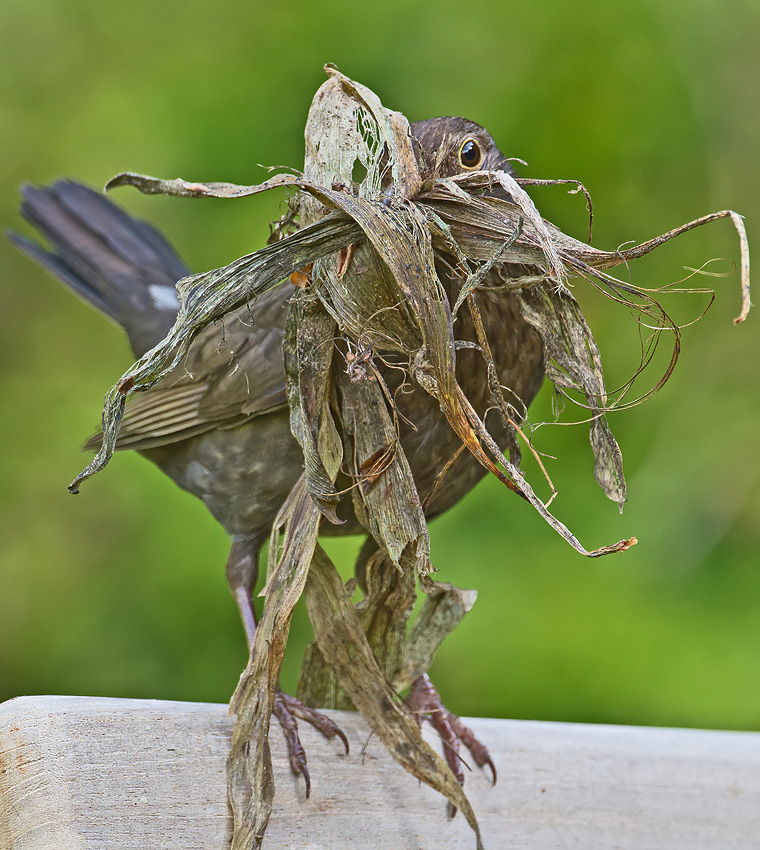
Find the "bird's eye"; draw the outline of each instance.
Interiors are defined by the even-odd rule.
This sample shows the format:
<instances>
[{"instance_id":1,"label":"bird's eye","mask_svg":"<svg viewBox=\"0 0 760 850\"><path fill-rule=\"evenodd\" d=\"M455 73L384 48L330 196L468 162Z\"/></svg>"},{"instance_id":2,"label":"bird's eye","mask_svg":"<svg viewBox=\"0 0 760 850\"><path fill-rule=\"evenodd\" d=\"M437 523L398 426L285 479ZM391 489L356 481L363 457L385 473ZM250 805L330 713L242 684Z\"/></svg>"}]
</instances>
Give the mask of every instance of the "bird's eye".
<instances>
[{"instance_id":1,"label":"bird's eye","mask_svg":"<svg viewBox=\"0 0 760 850\"><path fill-rule=\"evenodd\" d=\"M475 169L481 164L483 157L481 148L476 140L469 138L461 146L459 152L459 157L461 165L466 169Z\"/></svg>"}]
</instances>

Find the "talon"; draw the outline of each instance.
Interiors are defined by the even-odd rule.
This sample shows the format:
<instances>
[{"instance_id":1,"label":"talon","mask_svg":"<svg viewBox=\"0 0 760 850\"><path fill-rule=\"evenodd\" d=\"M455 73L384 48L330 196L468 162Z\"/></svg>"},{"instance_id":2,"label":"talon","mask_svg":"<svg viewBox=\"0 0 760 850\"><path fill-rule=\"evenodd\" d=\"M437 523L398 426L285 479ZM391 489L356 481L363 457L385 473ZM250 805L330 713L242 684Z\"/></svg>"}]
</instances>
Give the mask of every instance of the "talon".
<instances>
[{"instance_id":1,"label":"talon","mask_svg":"<svg viewBox=\"0 0 760 850\"><path fill-rule=\"evenodd\" d=\"M440 695L427 675L423 674L414 682L408 699L409 705L420 721L426 716L440 737L443 746L445 759L460 785L464 784L464 775L462 769L464 763L459 754L461 744L465 745L479 768L489 767L492 774L492 785L497 782L497 772L487 748L478 740L473 731L462 722L459 717L450 713L443 704ZM447 810L450 818L456 814L456 808L450 803Z\"/></svg>"},{"instance_id":2,"label":"talon","mask_svg":"<svg viewBox=\"0 0 760 850\"><path fill-rule=\"evenodd\" d=\"M421 722L422 717L427 716L431 724L438 734L443 745L444 757L449 767L461 786L465 782L459 754L460 740L449 720L449 714L443 706L440 696L427 675L423 675L416 680L409 697L410 706Z\"/></svg>"},{"instance_id":3,"label":"talon","mask_svg":"<svg viewBox=\"0 0 760 850\"><path fill-rule=\"evenodd\" d=\"M495 766L486 747L477 739L473 731L462 722L459 717L449 714L448 718L454 732L462 743L468 748L475 762L479 768L489 767L492 773L492 784L495 785L497 781L497 771Z\"/></svg>"},{"instance_id":4,"label":"talon","mask_svg":"<svg viewBox=\"0 0 760 850\"><path fill-rule=\"evenodd\" d=\"M345 748L345 756L349 755L350 749L348 740L346 736L340 728L336 725L334 734L340 738Z\"/></svg>"},{"instance_id":5,"label":"talon","mask_svg":"<svg viewBox=\"0 0 760 850\"><path fill-rule=\"evenodd\" d=\"M350 749L348 739L339 726L328 716L304 704L296 698L286 694L281 694L283 701L294 715L307 722L319 731L325 738L330 739L337 737L342 741L345 749L345 755L349 755Z\"/></svg>"},{"instance_id":6,"label":"talon","mask_svg":"<svg viewBox=\"0 0 760 850\"><path fill-rule=\"evenodd\" d=\"M305 783L305 795L306 799L309 799L311 790L310 775L307 767L304 762L301 769L301 775L303 776Z\"/></svg>"},{"instance_id":7,"label":"talon","mask_svg":"<svg viewBox=\"0 0 760 850\"><path fill-rule=\"evenodd\" d=\"M310 776L307 765L306 753L300 740L296 717L307 722L315 728L327 739L339 737L345 748L345 755L349 754L349 745L347 737L336 723L325 715L305 705L297 699L278 690L275 696L273 711L279 722L285 736L291 770L297 776L302 776L305 783L305 797L309 798L311 790Z\"/></svg>"},{"instance_id":8,"label":"talon","mask_svg":"<svg viewBox=\"0 0 760 850\"><path fill-rule=\"evenodd\" d=\"M341 739L345 747L345 751L344 755L349 755L350 751L349 743L347 738L345 734L338 728L336 733Z\"/></svg>"},{"instance_id":9,"label":"talon","mask_svg":"<svg viewBox=\"0 0 760 850\"><path fill-rule=\"evenodd\" d=\"M327 738L340 737L345 749L345 754L349 755L349 745L347 737L334 721L325 715L305 705L299 700L284 693L278 688L274 695L273 714L277 717L285 737L291 770L297 776L302 776L305 784L305 797L310 798L311 784L305 751L300 740L296 717L306 721L317 729ZM256 618L250 589L255 583L258 559L258 543L254 546L249 538L236 538L231 548L227 567L228 579L242 619L250 649L254 642L256 631ZM301 274L310 272L312 263L297 272ZM241 582L241 575L246 579Z\"/></svg>"},{"instance_id":10,"label":"talon","mask_svg":"<svg viewBox=\"0 0 760 850\"><path fill-rule=\"evenodd\" d=\"M296 719L286 702L283 693L279 691L275 696L273 711L279 722L285 736L288 752L290 766L293 773L304 778L307 800L310 795L311 786L305 751L300 741Z\"/></svg>"}]
</instances>

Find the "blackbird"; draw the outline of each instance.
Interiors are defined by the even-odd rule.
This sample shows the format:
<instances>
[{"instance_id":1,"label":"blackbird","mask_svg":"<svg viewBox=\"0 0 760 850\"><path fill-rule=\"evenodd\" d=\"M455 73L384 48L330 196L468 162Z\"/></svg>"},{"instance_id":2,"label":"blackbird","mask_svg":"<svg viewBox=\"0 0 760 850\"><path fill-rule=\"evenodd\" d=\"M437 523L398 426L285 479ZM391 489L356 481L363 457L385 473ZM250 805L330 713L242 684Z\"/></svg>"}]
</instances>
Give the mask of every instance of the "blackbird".
<instances>
[{"instance_id":1,"label":"blackbird","mask_svg":"<svg viewBox=\"0 0 760 850\"><path fill-rule=\"evenodd\" d=\"M303 469L303 454L290 429L282 346L286 316L293 285L286 280L247 307L226 316L223 325L209 325L194 342L181 367L127 406L116 448L136 450L155 463L181 487L199 497L232 538L226 572L250 646L256 629L253 599L260 547L268 536L277 513ZM10 235L16 245L63 281L69 288L125 329L137 358L161 340L174 322L179 305L174 284L190 272L163 236L147 223L134 219L102 195L76 182L61 180L48 187L23 187L21 213L52 245L51 251L18 235ZM415 384L409 382L397 396L401 443L430 519L458 502L484 476L484 469L462 446L443 415L437 401ZM515 421L521 420L544 378L544 356L540 336L520 316L514 294L483 289L476 294L500 386L507 390ZM420 171L442 177L479 169L513 171L486 129L464 118L442 117L411 124ZM426 674L413 684L408 703L420 716L427 715L444 740L448 762L462 782L457 745L467 744L477 765L495 770L486 749L456 717L448 713ZM458 382L482 418L494 402L471 313L461 309L454 324L457 347L456 372ZM299 740L295 717L306 720L328 737L345 736L330 719L280 691L273 707L286 736L292 770L310 786L305 754ZM461 287L455 258L439 255L435 267L452 305ZM338 510L344 525L323 524L323 531L340 534L365 532L352 515L350 499L343 499ZM493 415L488 425L499 446L517 452L507 424ZM360 552L357 576L377 548L371 536ZM377 364L391 389L400 387L399 370Z\"/></svg>"}]
</instances>

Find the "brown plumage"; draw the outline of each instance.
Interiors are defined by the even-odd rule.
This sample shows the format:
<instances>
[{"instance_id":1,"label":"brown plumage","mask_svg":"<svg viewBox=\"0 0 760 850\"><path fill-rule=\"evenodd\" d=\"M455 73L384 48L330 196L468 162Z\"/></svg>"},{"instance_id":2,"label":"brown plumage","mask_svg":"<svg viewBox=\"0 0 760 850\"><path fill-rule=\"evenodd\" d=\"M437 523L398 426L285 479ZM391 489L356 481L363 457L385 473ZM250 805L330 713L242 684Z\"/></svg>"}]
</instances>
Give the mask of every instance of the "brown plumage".
<instances>
[{"instance_id":1,"label":"brown plumage","mask_svg":"<svg viewBox=\"0 0 760 850\"><path fill-rule=\"evenodd\" d=\"M140 395L127 406L117 448L137 450L155 463L181 487L199 497L233 538L226 573L250 642L254 629L252 594L257 576L258 554L279 509L303 469L302 451L290 432L282 349L287 303L294 287L286 281L257 300L254 304L226 317L223 328L212 324L198 337L182 365L154 388ZM47 188L25 187L21 213L54 245L52 252L19 237L13 237L17 245L63 280L75 292L120 324L127 331L136 357L158 342L172 324L178 305L173 283L189 273L166 241L150 225L132 219L103 196L76 183L60 181ZM484 470L462 446L432 397L412 383L397 395L401 441L421 497L429 497L425 513L430 519L451 507L483 477ZM520 317L515 296L509 293L478 293L477 298L499 379L520 418L538 391L544 375L542 344L536 332ZM512 170L486 130L467 119L451 117L418 122L412 125L422 175L448 176L466 170ZM453 328L458 345L456 372L458 382L482 418L491 404L484 357L471 344L478 340L469 310L461 309ZM341 733L325 718L281 694L274 707L288 738L293 770L309 778L292 715L302 716L330 736ZM440 256L436 269L452 304L462 282L453 274L454 258ZM338 512L346 525L323 528L329 533L356 533L362 531L352 514L350 499L343 499ZM500 447L508 447L510 437L497 414L489 414L488 425ZM401 371L383 366L381 370L392 391L399 387ZM471 747L478 764L490 763L465 732L458 735ZM432 704L418 696L432 687L425 676L415 701L424 709ZM365 545L361 558L366 559L373 550ZM437 477L455 455L442 480Z\"/></svg>"}]
</instances>

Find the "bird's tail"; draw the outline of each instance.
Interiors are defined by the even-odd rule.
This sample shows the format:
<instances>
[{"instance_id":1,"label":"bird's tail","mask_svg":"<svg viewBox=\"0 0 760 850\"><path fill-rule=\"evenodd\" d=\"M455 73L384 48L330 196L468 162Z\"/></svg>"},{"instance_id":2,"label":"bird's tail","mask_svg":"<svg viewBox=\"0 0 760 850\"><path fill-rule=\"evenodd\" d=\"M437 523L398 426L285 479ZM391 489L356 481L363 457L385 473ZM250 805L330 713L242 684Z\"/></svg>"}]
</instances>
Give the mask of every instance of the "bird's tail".
<instances>
[{"instance_id":1,"label":"bird's tail","mask_svg":"<svg viewBox=\"0 0 760 850\"><path fill-rule=\"evenodd\" d=\"M101 194L79 183L61 179L48 187L23 186L21 214L51 245L50 249L15 233L7 234L14 245L51 272L80 297L116 322L127 332L135 354L139 356L161 340L173 323L179 306L175 288L176 281L190 273L185 265L162 235L150 225L132 217Z\"/></svg>"}]
</instances>

